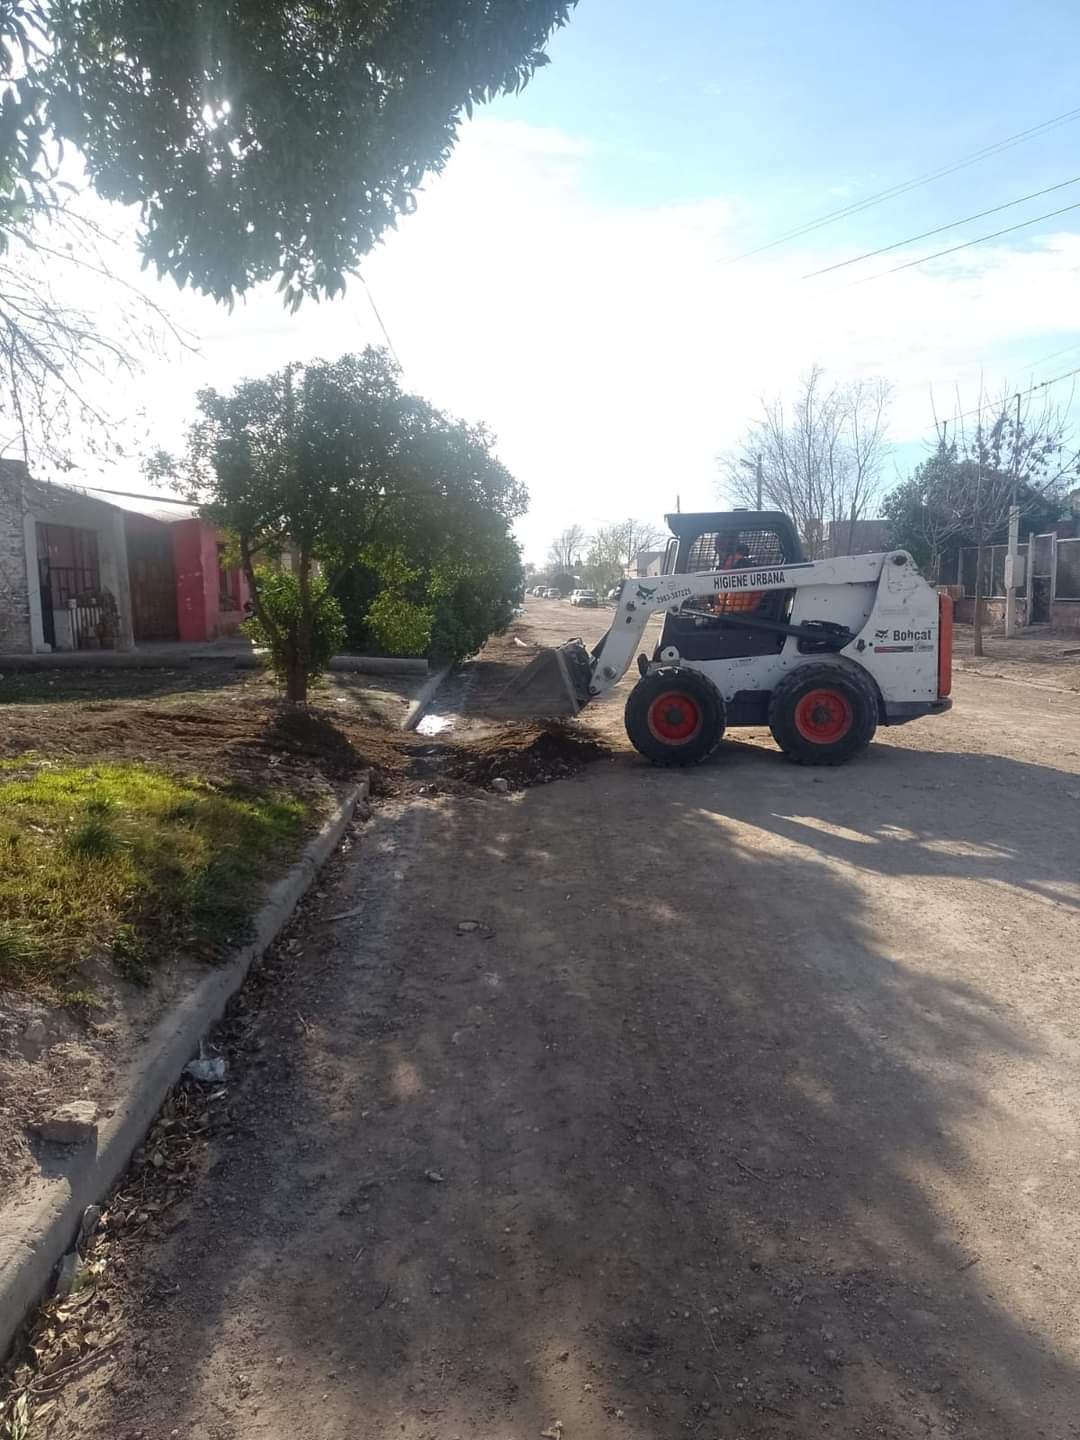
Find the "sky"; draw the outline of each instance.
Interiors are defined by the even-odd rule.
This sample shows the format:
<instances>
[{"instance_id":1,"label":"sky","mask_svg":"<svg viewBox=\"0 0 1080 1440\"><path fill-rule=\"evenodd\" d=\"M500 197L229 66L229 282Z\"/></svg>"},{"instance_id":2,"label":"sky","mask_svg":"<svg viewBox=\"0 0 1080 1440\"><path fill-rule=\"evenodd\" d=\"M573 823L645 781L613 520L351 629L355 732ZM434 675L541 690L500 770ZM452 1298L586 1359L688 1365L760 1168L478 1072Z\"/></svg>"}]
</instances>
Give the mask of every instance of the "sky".
<instances>
[{"instance_id":1,"label":"sky","mask_svg":"<svg viewBox=\"0 0 1080 1440\"><path fill-rule=\"evenodd\" d=\"M136 445L178 445L200 385L228 386L296 360L384 342L372 297L402 365L404 383L453 413L490 425L501 456L530 490L530 511L517 527L527 560L542 560L551 537L574 521L588 529L631 514L658 523L667 510L719 508L716 454L736 447L764 397L792 394L802 372L819 362L836 382L882 376L894 387L887 483L908 473L932 440L934 417L979 404L980 390L1018 389L1080 367L1080 209L888 277L889 267L1080 202L1080 115L968 166L778 245L776 238L1080 107L1075 59L1080 27L1074 0L1029 0L1029 4L864 0L739 5L722 0L584 0L550 47L551 62L524 91L476 111L444 173L427 181L417 209L373 253L343 299L286 314L271 291L255 293L231 312L162 282L149 288L198 339L195 354L169 348L123 396ZM805 274L1077 177L1078 184L812 281ZM131 485L131 470L87 464L87 483ZM1049 392L1071 404L1072 381Z\"/></svg>"}]
</instances>

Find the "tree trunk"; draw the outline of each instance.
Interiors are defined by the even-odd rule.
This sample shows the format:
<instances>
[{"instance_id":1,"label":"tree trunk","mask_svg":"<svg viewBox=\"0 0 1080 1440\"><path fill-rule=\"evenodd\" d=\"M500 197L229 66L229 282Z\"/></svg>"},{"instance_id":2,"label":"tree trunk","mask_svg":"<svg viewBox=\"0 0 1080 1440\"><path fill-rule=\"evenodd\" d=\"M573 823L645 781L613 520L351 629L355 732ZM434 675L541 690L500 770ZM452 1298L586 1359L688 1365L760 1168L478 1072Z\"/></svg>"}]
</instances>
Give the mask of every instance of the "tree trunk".
<instances>
[{"instance_id":1,"label":"tree trunk","mask_svg":"<svg viewBox=\"0 0 1080 1440\"><path fill-rule=\"evenodd\" d=\"M291 704L306 705L308 696L308 673L311 655L311 639L313 627L311 584L311 558L306 546L302 545L299 550L298 565L299 613L297 617L294 653L288 668L286 679L286 698Z\"/></svg>"},{"instance_id":2,"label":"tree trunk","mask_svg":"<svg viewBox=\"0 0 1080 1440\"><path fill-rule=\"evenodd\" d=\"M286 701L291 705L302 707L306 706L308 695L308 683L306 669L302 661L294 659L287 668L285 679Z\"/></svg>"},{"instance_id":3,"label":"tree trunk","mask_svg":"<svg viewBox=\"0 0 1080 1440\"><path fill-rule=\"evenodd\" d=\"M982 586L984 547L980 544L977 548L973 624L973 654L977 657L984 656L983 639Z\"/></svg>"}]
</instances>

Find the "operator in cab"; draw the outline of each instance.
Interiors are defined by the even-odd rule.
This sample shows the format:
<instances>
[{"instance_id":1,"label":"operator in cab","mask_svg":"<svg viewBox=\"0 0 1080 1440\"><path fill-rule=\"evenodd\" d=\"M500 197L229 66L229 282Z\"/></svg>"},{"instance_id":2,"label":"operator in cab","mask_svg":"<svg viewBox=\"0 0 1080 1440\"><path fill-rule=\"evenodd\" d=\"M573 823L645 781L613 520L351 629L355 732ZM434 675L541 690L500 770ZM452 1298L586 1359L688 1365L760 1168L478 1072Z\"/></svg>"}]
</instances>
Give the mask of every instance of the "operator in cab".
<instances>
[{"instance_id":1,"label":"operator in cab","mask_svg":"<svg viewBox=\"0 0 1080 1440\"><path fill-rule=\"evenodd\" d=\"M751 556L748 545L735 534L719 534L716 539L716 570L723 571L755 568L756 563ZM762 598L763 591L734 591L730 592L719 592L713 597L712 608L715 614L727 617L738 614L749 614L756 610Z\"/></svg>"}]
</instances>

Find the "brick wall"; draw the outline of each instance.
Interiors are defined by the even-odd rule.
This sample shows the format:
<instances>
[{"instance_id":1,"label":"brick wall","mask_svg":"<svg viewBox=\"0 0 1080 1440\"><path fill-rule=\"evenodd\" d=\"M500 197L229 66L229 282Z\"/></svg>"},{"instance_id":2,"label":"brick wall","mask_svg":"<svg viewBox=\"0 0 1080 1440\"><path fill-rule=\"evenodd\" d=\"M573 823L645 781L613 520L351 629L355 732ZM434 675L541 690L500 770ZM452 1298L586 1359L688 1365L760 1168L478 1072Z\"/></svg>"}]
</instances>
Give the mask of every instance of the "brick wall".
<instances>
[{"instance_id":1,"label":"brick wall","mask_svg":"<svg viewBox=\"0 0 1080 1440\"><path fill-rule=\"evenodd\" d=\"M1080 638L1080 600L1057 599L1051 606L1051 633L1072 638Z\"/></svg>"},{"instance_id":2,"label":"brick wall","mask_svg":"<svg viewBox=\"0 0 1080 1440\"><path fill-rule=\"evenodd\" d=\"M18 462L1 461L0 466L0 653L26 652L31 649L29 598L27 582L21 486L23 466Z\"/></svg>"}]
</instances>

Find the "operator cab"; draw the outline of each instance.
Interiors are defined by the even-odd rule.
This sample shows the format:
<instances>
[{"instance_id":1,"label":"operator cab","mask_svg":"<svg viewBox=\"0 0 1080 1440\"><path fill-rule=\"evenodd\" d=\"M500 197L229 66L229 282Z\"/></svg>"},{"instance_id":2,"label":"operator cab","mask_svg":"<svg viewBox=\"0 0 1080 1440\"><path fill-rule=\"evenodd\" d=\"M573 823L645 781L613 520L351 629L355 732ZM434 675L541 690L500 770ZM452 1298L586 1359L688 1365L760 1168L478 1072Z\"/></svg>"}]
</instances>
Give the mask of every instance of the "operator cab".
<instances>
[{"instance_id":1,"label":"operator cab","mask_svg":"<svg viewBox=\"0 0 1080 1440\"><path fill-rule=\"evenodd\" d=\"M730 512L678 513L665 516L672 533L665 555L664 574L708 573L731 568L763 568L806 563L799 536L790 518L780 512L739 510ZM774 654L782 651L787 635L738 623L741 612L758 620L787 622L791 608L794 591L774 591L735 597L715 622L701 616L707 597L692 597L683 607L694 614L667 614L654 658L667 646L675 646L685 659L697 661Z\"/></svg>"}]
</instances>

